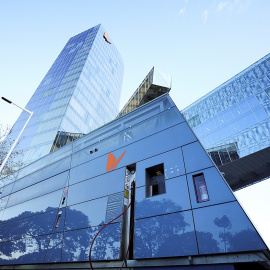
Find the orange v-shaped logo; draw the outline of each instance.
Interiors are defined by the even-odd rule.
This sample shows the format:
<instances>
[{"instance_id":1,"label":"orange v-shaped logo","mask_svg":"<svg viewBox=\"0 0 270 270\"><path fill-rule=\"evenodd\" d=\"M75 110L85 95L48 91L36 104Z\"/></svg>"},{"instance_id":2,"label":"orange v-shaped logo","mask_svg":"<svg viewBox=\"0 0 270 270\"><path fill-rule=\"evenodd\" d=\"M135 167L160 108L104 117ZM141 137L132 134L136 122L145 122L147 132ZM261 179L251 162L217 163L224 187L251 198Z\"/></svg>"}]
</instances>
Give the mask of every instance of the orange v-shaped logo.
<instances>
[{"instance_id":1,"label":"orange v-shaped logo","mask_svg":"<svg viewBox=\"0 0 270 270\"><path fill-rule=\"evenodd\" d=\"M117 161L116 158L112 153L110 153L108 154L108 158L107 163L106 171L110 171L112 169L113 171L118 164L126 152L125 150L120 157L119 157Z\"/></svg>"}]
</instances>

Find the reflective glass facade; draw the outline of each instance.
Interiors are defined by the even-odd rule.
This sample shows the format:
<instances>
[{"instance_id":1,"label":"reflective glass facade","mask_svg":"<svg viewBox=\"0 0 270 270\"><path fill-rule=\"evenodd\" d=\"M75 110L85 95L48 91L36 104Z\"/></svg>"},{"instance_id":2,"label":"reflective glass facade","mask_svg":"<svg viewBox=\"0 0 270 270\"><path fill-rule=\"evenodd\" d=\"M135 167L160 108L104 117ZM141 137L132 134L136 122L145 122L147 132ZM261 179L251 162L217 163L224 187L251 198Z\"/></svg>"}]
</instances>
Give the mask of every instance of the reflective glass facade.
<instances>
[{"instance_id":1,"label":"reflective glass facade","mask_svg":"<svg viewBox=\"0 0 270 270\"><path fill-rule=\"evenodd\" d=\"M147 75L126 104L125 104L123 108L118 115L118 117L120 117L126 114L148 102L164 94L169 92L171 88L171 76L163 72L155 67L153 67L149 73Z\"/></svg>"},{"instance_id":2,"label":"reflective glass facade","mask_svg":"<svg viewBox=\"0 0 270 270\"><path fill-rule=\"evenodd\" d=\"M97 261L120 260L120 252L126 254L127 245L122 244L131 239L130 259L163 258L185 256L266 250L267 248L219 172L169 96L166 94L150 102L48 155L18 171L14 178L10 176L4 179L5 185L0 191L0 265L64 262L86 262L92 240L104 223L119 215L123 211L126 197L125 193L127 169L132 168L136 183L133 214L118 218L101 232L93 245L92 260ZM204 174L205 183L198 182L199 193L197 195L194 183L194 175ZM114 168L108 167L109 154L114 156L118 161ZM198 202L196 197L205 196L207 191L208 200ZM125 228L130 228L135 237L129 237Z\"/></svg>"},{"instance_id":3,"label":"reflective glass facade","mask_svg":"<svg viewBox=\"0 0 270 270\"><path fill-rule=\"evenodd\" d=\"M33 116L22 135L17 148L15 151L20 150L23 165L28 164L68 143L101 126L115 118L118 113L123 74L123 63L121 57L113 43L107 42L104 37L105 30L102 25L98 25L71 38L61 52L31 98L26 106L27 109L34 112ZM12 131L7 140L14 140L17 136L28 118L28 114L23 112L13 126Z\"/></svg>"},{"instance_id":4,"label":"reflective glass facade","mask_svg":"<svg viewBox=\"0 0 270 270\"><path fill-rule=\"evenodd\" d=\"M220 166L249 155L255 152L270 146L270 53L226 82L192 104L182 111L185 118L209 154L217 165Z\"/></svg>"}]
</instances>

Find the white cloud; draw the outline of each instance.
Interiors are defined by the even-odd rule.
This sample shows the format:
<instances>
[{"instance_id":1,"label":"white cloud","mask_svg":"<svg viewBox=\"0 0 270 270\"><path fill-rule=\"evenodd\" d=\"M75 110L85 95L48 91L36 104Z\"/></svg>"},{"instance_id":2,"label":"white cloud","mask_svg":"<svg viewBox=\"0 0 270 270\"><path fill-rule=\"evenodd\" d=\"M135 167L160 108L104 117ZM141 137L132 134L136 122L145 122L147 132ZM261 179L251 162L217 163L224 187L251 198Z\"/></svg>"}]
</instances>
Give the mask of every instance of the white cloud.
<instances>
[{"instance_id":1,"label":"white cloud","mask_svg":"<svg viewBox=\"0 0 270 270\"><path fill-rule=\"evenodd\" d=\"M179 10L179 14L181 15L185 13L185 8L183 8Z\"/></svg>"},{"instance_id":2,"label":"white cloud","mask_svg":"<svg viewBox=\"0 0 270 270\"><path fill-rule=\"evenodd\" d=\"M218 8L219 13L220 12L226 8L226 6L230 5L229 4L229 2L227 1L220 1Z\"/></svg>"},{"instance_id":3,"label":"white cloud","mask_svg":"<svg viewBox=\"0 0 270 270\"><path fill-rule=\"evenodd\" d=\"M204 10L203 15L203 21L205 25L208 19L208 14L209 14L208 10Z\"/></svg>"},{"instance_id":4,"label":"white cloud","mask_svg":"<svg viewBox=\"0 0 270 270\"><path fill-rule=\"evenodd\" d=\"M251 0L221 0L219 3L217 10L219 12L225 12L231 15L233 11L241 12L245 12L247 10L251 3Z\"/></svg>"}]
</instances>

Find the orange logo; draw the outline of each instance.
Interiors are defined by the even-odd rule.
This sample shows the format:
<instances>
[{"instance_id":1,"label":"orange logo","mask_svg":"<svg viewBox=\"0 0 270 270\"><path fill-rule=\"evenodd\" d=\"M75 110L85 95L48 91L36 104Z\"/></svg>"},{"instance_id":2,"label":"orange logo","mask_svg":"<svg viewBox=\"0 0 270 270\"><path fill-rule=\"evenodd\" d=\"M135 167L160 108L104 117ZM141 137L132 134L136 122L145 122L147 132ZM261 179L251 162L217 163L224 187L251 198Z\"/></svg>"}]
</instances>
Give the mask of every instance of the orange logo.
<instances>
[{"instance_id":1,"label":"orange logo","mask_svg":"<svg viewBox=\"0 0 270 270\"><path fill-rule=\"evenodd\" d=\"M103 37L107 43L112 44L112 43L109 39L108 34L105 32L103 36Z\"/></svg>"},{"instance_id":2,"label":"orange logo","mask_svg":"<svg viewBox=\"0 0 270 270\"><path fill-rule=\"evenodd\" d=\"M108 154L108 158L107 163L106 171L110 171L112 169L113 171L118 164L126 152L125 150L122 155L117 159L119 160L116 160L116 157L111 153Z\"/></svg>"}]
</instances>

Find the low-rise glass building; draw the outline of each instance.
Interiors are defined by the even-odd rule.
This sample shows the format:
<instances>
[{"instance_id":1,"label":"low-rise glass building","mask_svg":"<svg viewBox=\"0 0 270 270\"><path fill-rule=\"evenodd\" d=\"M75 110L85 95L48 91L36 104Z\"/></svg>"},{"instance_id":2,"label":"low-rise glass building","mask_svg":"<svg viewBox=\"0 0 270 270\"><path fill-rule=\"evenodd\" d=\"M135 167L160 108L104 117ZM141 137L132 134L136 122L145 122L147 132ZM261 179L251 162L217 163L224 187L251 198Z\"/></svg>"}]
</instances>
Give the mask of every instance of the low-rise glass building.
<instances>
[{"instance_id":1,"label":"low-rise glass building","mask_svg":"<svg viewBox=\"0 0 270 270\"><path fill-rule=\"evenodd\" d=\"M265 269L257 264L269 263L270 254L265 244L240 205L225 180L192 131L168 94L164 94L75 141L21 169L10 182L6 179L6 184L0 191L0 269L89 269L89 260L94 261L94 269L119 269L126 259L128 268L136 270L156 269L165 270L171 269L210 270L244 270L253 265L253 269ZM107 227L100 231L104 224L113 220ZM89 251L93 242L92 251L89 259ZM130 191L130 185L135 188ZM126 209L126 213L119 216ZM99 231L97 238L92 242Z\"/></svg>"}]
</instances>

